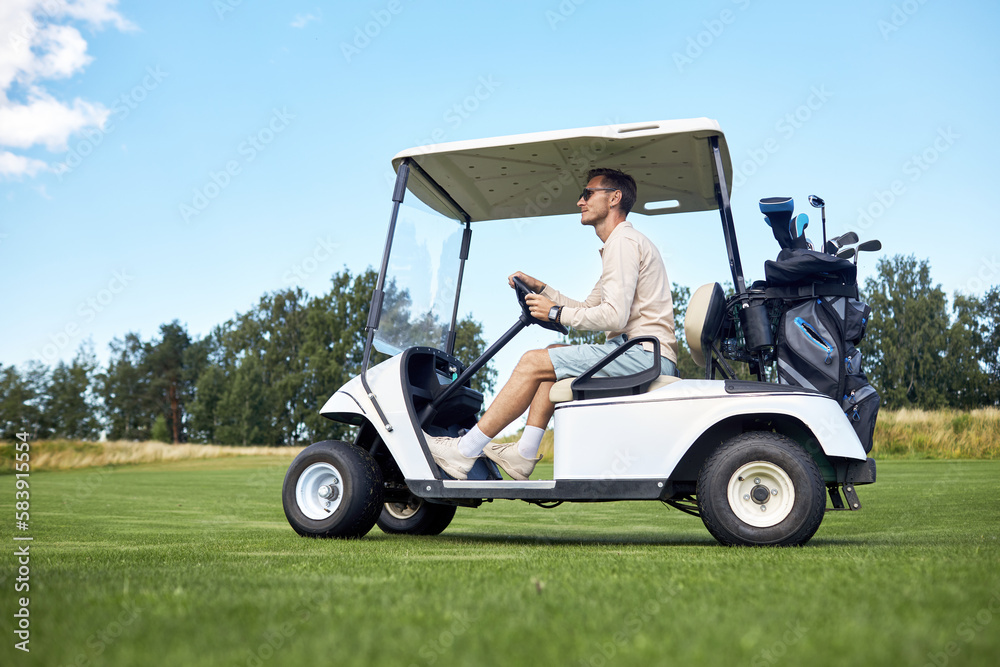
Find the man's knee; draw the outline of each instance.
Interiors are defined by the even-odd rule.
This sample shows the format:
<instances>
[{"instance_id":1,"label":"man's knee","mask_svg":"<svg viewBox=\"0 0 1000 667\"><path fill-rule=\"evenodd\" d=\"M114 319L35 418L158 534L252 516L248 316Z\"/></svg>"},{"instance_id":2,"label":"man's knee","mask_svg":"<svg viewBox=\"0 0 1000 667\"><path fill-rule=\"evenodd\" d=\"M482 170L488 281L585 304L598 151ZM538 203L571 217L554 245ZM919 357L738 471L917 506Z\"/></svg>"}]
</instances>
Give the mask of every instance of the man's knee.
<instances>
[{"instance_id":1,"label":"man's knee","mask_svg":"<svg viewBox=\"0 0 1000 667\"><path fill-rule=\"evenodd\" d=\"M554 368L546 348L538 350L530 350L524 354L518 364L518 369L537 377L547 377L551 375L554 377Z\"/></svg>"}]
</instances>

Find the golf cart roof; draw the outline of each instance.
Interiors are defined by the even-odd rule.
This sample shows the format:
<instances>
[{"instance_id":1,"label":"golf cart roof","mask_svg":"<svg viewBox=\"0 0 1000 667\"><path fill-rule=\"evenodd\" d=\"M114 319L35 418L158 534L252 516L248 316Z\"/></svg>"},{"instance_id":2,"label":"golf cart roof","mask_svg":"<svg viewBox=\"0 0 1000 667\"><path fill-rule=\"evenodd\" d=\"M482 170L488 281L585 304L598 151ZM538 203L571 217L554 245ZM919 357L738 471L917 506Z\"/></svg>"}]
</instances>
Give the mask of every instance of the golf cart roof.
<instances>
[{"instance_id":1,"label":"golf cart roof","mask_svg":"<svg viewBox=\"0 0 1000 667\"><path fill-rule=\"evenodd\" d=\"M391 161L395 170L408 158L412 167L406 187L432 209L458 220L480 221L579 213L576 203L586 182L586 172L595 167L617 167L636 178L638 194L633 212L649 215L710 210L717 210L713 157L708 138L718 137L727 188L731 191L732 169L726 140L716 120L704 118L610 125L445 143L413 148L398 153Z\"/></svg>"}]
</instances>

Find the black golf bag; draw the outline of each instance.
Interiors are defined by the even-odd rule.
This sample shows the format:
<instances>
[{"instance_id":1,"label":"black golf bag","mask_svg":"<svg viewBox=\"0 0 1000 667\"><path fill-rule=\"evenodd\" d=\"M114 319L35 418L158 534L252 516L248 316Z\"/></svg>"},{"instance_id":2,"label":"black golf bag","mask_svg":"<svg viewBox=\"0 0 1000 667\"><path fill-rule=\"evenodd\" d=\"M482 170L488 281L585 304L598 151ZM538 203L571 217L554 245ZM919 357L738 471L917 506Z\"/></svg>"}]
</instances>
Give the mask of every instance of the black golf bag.
<instances>
[{"instance_id":1,"label":"black golf bag","mask_svg":"<svg viewBox=\"0 0 1000 667\"><path fill-rule=\"evenodd\" d=\"M871 308L859 299L856 280L856 266L850 262L821 252L799 249L783 249L775 261L765 261L766 295L769 299L780 299L783 307L775 334L775 354L778 382L812 389L839 400L867 454L872 449L874 429L881 398L868 381L862 367L862 354L856 347L864 337Z\"/></svg>"}]
</instances>

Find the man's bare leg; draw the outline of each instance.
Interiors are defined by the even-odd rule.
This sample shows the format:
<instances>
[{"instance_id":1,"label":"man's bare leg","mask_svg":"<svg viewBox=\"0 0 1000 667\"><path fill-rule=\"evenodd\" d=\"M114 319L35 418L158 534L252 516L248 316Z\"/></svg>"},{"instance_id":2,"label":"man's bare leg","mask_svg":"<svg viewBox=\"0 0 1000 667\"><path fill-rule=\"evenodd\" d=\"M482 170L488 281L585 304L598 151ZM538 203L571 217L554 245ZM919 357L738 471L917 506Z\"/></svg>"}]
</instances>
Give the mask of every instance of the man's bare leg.
<instances>
[{"instance_id":1,"label":"man's bare leg","mask_svg":"<svg viewBox=\"0 0 1000 667\"><path fill-rule=\"evenodd\" d=\"M483 454L484 447L519 450L513 443L506 445L490 445L490 440L529 408L529 423L534 431L538 442L533 445L536 452L544 429L552 415L554 408L548 397L549 390L556 379L555 371L547 350L533 350L522 356L510 378L477 425L459 439L427 436L428 444L435 462L456 479L465 479L476 458ZM491 449L486 455L497 463L515 479L527 479L537 461L536 457L509 456Z\"/></svg>"},{"instance_id":2,"label":"man's bare leg","mask_svg":"<svg viewBox=\"0 0 1000 667\"><path fill-rule=\"evenodd\" d=\"M522 356L510 378L478 423L479 430L492 439L530 407L529 424L545 428L554 408L548 400L548 390L556 379L554 368L547 350L532 350ZM543 384L548 386L542 392Z\"/></svg>"}]
</instances>

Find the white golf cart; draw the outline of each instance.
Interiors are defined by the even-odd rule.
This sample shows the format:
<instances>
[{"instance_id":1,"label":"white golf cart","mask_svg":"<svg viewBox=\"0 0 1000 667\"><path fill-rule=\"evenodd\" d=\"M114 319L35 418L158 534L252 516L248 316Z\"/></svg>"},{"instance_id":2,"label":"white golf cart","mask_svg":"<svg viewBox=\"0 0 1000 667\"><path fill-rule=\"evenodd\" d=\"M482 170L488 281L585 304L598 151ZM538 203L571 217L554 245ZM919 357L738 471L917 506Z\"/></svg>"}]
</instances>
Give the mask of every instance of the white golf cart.
<instances>
[{"instance_id":1,"label":"white golf cart","mask_svg":"<svg viewBox=\"0 0 1000 667\"><path fill-rule=\"evenodd\" d=\"M365 535L376 523L387 533L434 535L446 529L458 506L474 507L497 499L518 499L547 508L565 501L653 500L701 517L711 534L726 545L801 545L811 538L823 519L828 491L833 509L860 509L854 485L875 482L875 468L838 401L817 392L764 381L763 368L772 358L767 344L755 344L753 327L768 326L759 294L745 286L730 205L732 171L726 140L716 121L700 118L539 133L435 145L402 151L391 161L396 172L392 213L377 283L371 302L362 372L334 393L320 411L328 419L358 427L355 442L325 441L310 445L292 462L283 484L283 507L291 526L304 536L353 538ZM639 186L635 212L650 215L719 210L735 293L727 301L718 282L700 287L692 296L684 325L693 358L706 371L703 380L659 376L659 365L630 377L594 377L597 366L578 378L557 382L550 395L555 405L554 479L516 481L503 478L493 463L481 458L465 480L453 480L433 462L422 433L456 436L476 423L484 396L472 388L471 378L521 331L532 324L558 329L560 325L534 320L525 307L523 284L516 290L521 312L515 324L468 367L454 357L462 281L475 222L573 214L590 167L615 166L634 176ZM397 219L407 189L432 210L447 217L453 236L435 237ZM424 314L413 293L402 290L397 273L409 271L413 288L431 292L438 306L447 290L451 322ZM747 362L759 380L737 380L726 359ZM450 251L458 274L442 281L433 271ZM425 333L445 321L423 344L412 344L414 332ZM373 349L390 357L373 366ZM433 247L439 250L438 259L420 259ZM520 266L503 266L504 276Z\"/></svg>"}]
</instances>

